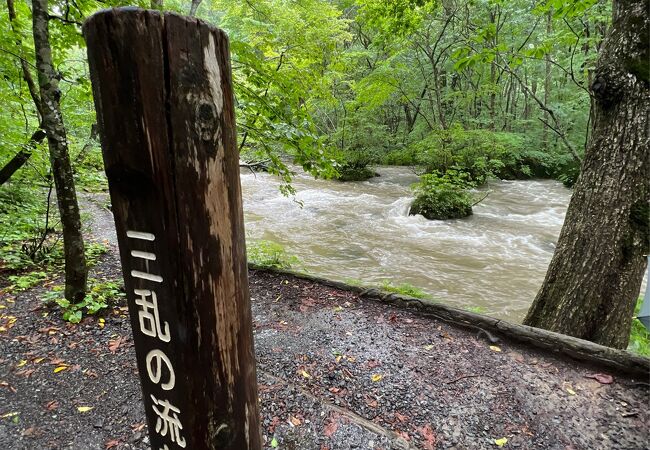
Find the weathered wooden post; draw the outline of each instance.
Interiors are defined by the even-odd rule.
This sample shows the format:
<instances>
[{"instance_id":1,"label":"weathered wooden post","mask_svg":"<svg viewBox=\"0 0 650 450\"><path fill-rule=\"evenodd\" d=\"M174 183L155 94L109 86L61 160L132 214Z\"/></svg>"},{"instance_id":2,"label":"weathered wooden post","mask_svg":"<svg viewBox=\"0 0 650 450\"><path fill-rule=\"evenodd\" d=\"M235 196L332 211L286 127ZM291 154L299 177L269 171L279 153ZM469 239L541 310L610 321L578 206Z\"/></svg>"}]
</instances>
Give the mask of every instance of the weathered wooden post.
<instances>
[{"instance_id":1,"label":"weathered wooden post","mask_svg":"<svg viewBox=\"0 0 650 450\"><path fill-rule=\"evenodd\" d=\"M87 19L84 29L105 165L117 230L132 327L152 445L152 449L261 449L261 442L242 211L231 74L227 36L221 31L193 18L155 11L127 8L102 11Z\"/></svg>"}]
</instances>

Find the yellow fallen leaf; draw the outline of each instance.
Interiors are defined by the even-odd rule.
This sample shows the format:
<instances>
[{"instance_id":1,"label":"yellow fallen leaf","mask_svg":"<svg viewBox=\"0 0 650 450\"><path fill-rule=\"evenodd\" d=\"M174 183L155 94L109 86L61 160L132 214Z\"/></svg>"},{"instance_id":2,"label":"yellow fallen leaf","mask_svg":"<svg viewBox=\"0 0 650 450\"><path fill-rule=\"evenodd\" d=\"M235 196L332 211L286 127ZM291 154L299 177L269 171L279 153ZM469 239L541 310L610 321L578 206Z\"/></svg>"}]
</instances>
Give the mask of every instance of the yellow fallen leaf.
<instances>
[{"instance_id":1,"label":"yellow fallen leaf","mask_svg":"<svg viewBox=\"0 0 650 450\"><path fill-rule=\"evenodd\" d=\"M0 326L0 332L4 332L7 331L7 328L3 326Z\"/></svg>"},{"instance_id":2,"label":"yellow fallen leaf","mask_svg":"<svg viewBox=\"0 0 650 450\"><path fill-rule=\"evenodd\" d=\"M508 441L509 440L505 437L499 439L495 439L495 444L499 447L503 447Z\"/></svg>"},{"instance_id":3,"label":"yellow fallen leaf","mask_svg":"<svg viewBox=\"0 0 650 450\"><path fill-rule=\"evenodd\" d=\"M0 309L4 309L7 307L4 305L0 305Z\"/></svg>"},{"instance_id":4,"label":"yellow fallen leaf","mask_svg":"<svg viewBox=\"0 0 650 450\"><path fill-rule=\"evenodd\" d=\"M353 363L356 362L356 358L354 357L346 356L346 358L349 362Z\"/></svg>"},{"instance_id":5,"label":"yellow fallen leaf","mask_svg":"<svg viewBox=\"0 0 650 450\"><path fill-rule=\"evenodd\" d=\"M301 420L293 416L291 416L290 419L291 424L295 426L298 426L302 424Z\"/></svg>"},{"instance_id":6,"label":"yellow fallen leaf","mask_svg":"<svg viewBox=\"0 0 650 450\"><path fill-rule=\"evenodd\" d=\"M100 318L98 321L98 325L100 329L103 329L105 325L105 320L104 318Z\"/></svg>"},{"instance_id":7,"label":"yellow fallen leaf","mask_svg":"<svg viewBox=\"0 0 650 450\"><path fill-rule=\"evenodd\" d=\"M54 373L58 373L63 371L69 368L68 367L67 365L61 365L57 367L53 370Z\"/></svg>"},{"instance_id":8,"label":"yellow fallen leaf","mask_svg":"<svg viewBox=\"0 0 650 450\"><path fill-rule=\"evenodd\" d=\"M40 363L46 358L40 357L38 358L36 358L32 361L36 364Z\"/></svg>"},{"instance_id":9,"label":"yellow fallen leaf","mask_svg":"<svg viewBox=\"0 0 650 450\"><path fill-rule=\"evenodd\" d=\"M576 392L570 388L566 388L566 391L571 395L576 395Z\"/></svg>"},{"instance_id":10,"label":"yellow fallen leaf","mask_svg":"<svg viewBox=\"0 0 650 450\"><path fill-rule=\"evenodd\" d=\"M79 412L84 413L89 411L93 409L93 407L85 406L79 406L77 408Z\"/></svg>"},{"instance_id":11,"label":"yellow fallen leaf","mask_svg":"<svg viewBox=\"0 0 650 450\"><path fill-rule=\"evenodd\" d=\"M338 364L342 358L342 356L340 355L336 357L335 360Z\"/></svg>"},{"instance_id":12,"label":"yellow fallen leaf","mask_svg":"<svg viewBox=\"0 0 650 450\"><path fill-rule=\"evenodd\" d=\"M0 415L0 418L8 418L16 416L20 414L19 412L10 412L2 415Z\"/></svg>"},{"instance_id":13,"label":"yellow fallen leaf","mask_svg":"<svg viewBox=\"0 0 650 450\"><path fill-rule=\"evenodd\" d=\"M27 364L27 360L21 360L17 363L16 367L18 368L22 367Z\"/></svg>"},{"instance_id":14,"label":"yellow fallen leaf","mask_svg":"<svg viewBox=\"0 0 650 450\"><path fill-rule=\"evenodd\" d=\"M381 380L383 377L383 375L379 374L373 374L371 378L371 379L373 382L377 382Z\"/></svg>"},{"instance_id":15,"label":"yellow fallen leaf","mask_svg":"<svg viewBox=\"0 0 650 450\"><path fill-rule=\"evenodd\" d=\"M304 370L302 370L301 373L302 376L306 378L311 378L311 375L307 372Z\"/></svg>"},{"instance_id":16,"label":"yellow fallen leaf","mask_svg":"<svg viewBox=\"0 0 650 450\"><path fill-rule=\"evenodd\" d=\"M502 351L500 347L493 345L492 344L489 348L493 351L497 352L501 352Z\"/></svg>"},{"instance_id":17,"label":"yellow fallen leaf","mask_svg":"<svg viewBox=\"0 0 650 450\"><path fill-rule=\"evenodd\" d=\"M432 345L425 345L424 348L426 350L430 350L434 348L434 346Z\"/></svg>"}]
</instances>

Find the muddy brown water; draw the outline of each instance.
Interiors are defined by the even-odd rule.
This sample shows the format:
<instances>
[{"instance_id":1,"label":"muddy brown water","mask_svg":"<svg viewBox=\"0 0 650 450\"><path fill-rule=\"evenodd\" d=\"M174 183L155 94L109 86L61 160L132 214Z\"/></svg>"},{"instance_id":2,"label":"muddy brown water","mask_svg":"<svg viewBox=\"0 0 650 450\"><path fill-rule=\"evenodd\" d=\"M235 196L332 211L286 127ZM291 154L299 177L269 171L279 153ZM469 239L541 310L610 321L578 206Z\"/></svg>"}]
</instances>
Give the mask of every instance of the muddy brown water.
<instances>
[{"instance_id":1,"label":"muddy brown water","mask_svg":"<svg viewBox=\"0 0 650 450\"><path fill-rule=\"evenodd\" d=\"M490 191L488 197L474 208L474 215L466 219L445 221L429 221L421 216L408 216L408 209L413 197L410 186L419 179L408 167L382 167L377 169L381 176L365 182L345 183L315 179L299 173L293 183L298 192L295 198L283 197L278 191L279 181L271 175L241 172L247 239L275 241L283 245L288 253L300 259L296 269L333 279L376 286L387 280L396 284L407 283L422 289L436 299L460 308L477 308L481 312L512 321L521 321L542 282L563 222L571 191L558 182L550 180L510 181L491 181L485 189Z\"/></svg>"}]
</instances>

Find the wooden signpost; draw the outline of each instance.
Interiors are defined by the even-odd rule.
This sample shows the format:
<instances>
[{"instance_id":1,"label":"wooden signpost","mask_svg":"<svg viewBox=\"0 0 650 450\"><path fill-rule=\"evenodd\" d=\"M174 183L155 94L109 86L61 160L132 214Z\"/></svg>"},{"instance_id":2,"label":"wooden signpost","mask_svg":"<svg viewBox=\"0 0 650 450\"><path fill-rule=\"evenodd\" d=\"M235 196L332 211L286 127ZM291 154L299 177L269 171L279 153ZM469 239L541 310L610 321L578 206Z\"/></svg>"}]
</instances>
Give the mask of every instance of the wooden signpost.
<instances>
[{"instance_id":1,"label":"wooden signpost","mask_svg":"<svg viewBox=\"0 0 650 450\"><path fill-rule=\"evenodd\" d=\"M261 445L251 312L249 299L230 60L226 33L195 19L156 11L123 8L99 12L86 21L84 28L106 172L110 189L152 448L156 450L188 449L259 450Z\"/></svg>"}]
</instances>

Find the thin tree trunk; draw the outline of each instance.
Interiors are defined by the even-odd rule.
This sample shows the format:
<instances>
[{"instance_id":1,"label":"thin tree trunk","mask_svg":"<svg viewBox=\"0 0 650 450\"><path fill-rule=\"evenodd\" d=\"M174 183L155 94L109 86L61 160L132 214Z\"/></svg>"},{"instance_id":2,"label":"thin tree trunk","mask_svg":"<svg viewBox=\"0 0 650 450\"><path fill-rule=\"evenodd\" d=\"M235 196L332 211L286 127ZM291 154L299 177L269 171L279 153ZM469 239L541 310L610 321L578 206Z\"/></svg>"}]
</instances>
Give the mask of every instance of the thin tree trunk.
<instances>
[{"instance_id":1,"label":"thin tree trunk","mask_svg":"<svg viewBox=\"0 0 650 450\"><path fill-rule=\"evenodd\" d=\"M8 181L18 169L19 169L29 160L36 145L42 142L46 135L45 131L39 129L33 133L28 143L8 162L0 170L0 185L2 185Z\"/></svg>"},{"instance_id":2,"label":"thin tree trunk","mask_svg":"<svg viewBox=\"0 0 650 450\"><path fill-rule=\"evenodd\" d=\"M193 17L195 16L198 9L200 5L202 0L192 0L191 4L190 9L189 15Z\"/></svg>"},{"instance_id":3,"label":"thin tree trunk","mask_svg":"<svg viewBox=\"0 0 650 450\"><path fill-rule=\"evenodd\" d=\"M616 348L625 348L628 343L632 316L646 266L646 256L650 248L650 110L650 78L648 62L650 58L647 38L650 27L645 0L614 1L613 10L613 27L603 44L591 87L594 99L592 131L579 178L569 206L559 241L544 282L525 320L525 324L571 335Z\"/></svg>"},{"instance_id":4,"label":"thin tree trunk","mask_svg":"<svg viewBox=\"0 0 650 450\"><path fill-rule=\"evenodd\" d=\"M84 252L84 244L73 176L68 151L66 132L61 113L59 101L61 94L58 85L58 78L53 67L49 36L47 0L33 0L33 33L42 111L42 125L47 134L53 178L55 183L60 216L63 232L65 263L65 298L72 302L80 302L85 296L87 277L87 270Z\"/></svg>"},{"instance_id":5,"label":"thin tree trunk","mask_svg":"<svg viewBox=\"0 0 650 450\"><path fill-rule=\"evenodd\" d=\"M552 72L551 53L550 49L545 56L545 67L544 90L544 104L548 107L550 103L551 95L551 74ZM543 128L543 135L542 139L544 148L547 152L549 149L549 128L548 124L550 120L549 112L544 110L544 119L546 123ZM552 19L553 15L552 10L549 10L547 14L547 26L546 28L547 40L552 32Z\"/></svg>"}]
</instances>

